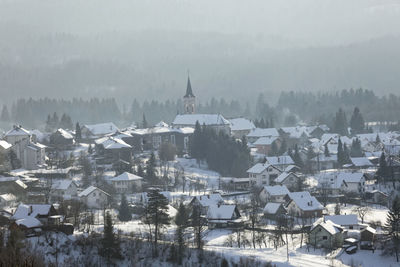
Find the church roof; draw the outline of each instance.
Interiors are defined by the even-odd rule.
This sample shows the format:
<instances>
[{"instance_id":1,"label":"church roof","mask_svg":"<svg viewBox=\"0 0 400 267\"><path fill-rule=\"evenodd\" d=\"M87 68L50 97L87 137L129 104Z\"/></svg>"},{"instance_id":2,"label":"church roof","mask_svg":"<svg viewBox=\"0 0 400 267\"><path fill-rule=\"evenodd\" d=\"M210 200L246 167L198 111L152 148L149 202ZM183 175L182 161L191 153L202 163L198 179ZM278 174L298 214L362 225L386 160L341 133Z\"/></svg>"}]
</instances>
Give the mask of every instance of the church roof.
<instances>
[{"instance_id":1,"label":"church roof","mask_svg":"<svg viewBox=\"0 0 400 267\"><path fill-rule=\"evenodd\" d=\"M190 77L188 77L187 87L185 96L183 97L195 97L192 91L191 83L190 81Z\"/></svg>"}]
</instances>

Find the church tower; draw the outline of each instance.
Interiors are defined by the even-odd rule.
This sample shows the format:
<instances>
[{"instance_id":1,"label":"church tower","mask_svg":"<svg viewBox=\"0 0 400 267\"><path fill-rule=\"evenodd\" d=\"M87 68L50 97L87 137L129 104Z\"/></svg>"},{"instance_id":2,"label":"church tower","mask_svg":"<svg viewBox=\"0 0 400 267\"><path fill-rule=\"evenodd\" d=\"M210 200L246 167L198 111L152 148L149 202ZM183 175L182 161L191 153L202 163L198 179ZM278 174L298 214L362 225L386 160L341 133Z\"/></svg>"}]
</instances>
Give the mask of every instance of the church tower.
<instances>
[{"instance_id":1,"label":"church tower","mask_svg":"<svg viewBox=\"0 0 400 267\"><path fill-rule=\"evenodd\" d=\"M194 114L195 112L195 97L192 91L191 82L190 83L190 78L188 75L188 79L186 93L183 98L184 108L184 113L187 114Z\"/></svg>"}]
</instances>

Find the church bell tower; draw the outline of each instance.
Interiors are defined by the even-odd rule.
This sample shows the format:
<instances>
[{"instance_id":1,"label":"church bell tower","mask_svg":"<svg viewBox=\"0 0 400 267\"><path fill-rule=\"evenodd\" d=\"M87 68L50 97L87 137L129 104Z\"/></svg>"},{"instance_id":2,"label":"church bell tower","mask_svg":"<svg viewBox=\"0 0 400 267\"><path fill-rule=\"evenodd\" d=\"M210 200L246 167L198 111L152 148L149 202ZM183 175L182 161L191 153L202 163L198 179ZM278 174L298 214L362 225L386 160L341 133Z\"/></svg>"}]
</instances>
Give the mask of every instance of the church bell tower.
<instances>
[{"instance_id":1,"label":"church bell tower","mask_svg":"<svg viewBox=\"0 0 400 267\"><path fill-rule=\"evenodd\" d=\"M192 90L190 79L189 75L188 77L186 93L183 98L184 108L184 113L187 114L194 114L195 112L195 97Z\"/></svg>"}]
</instances>

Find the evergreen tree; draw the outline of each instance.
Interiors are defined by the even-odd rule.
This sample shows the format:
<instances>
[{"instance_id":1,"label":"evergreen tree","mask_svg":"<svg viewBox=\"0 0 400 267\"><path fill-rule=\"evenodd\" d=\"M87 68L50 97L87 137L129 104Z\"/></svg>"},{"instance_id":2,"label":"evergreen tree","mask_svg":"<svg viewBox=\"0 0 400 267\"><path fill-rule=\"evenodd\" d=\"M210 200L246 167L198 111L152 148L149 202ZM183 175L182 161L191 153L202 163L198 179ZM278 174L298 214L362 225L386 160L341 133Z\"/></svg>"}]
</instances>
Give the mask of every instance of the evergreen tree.
<instances>
[{"instance_id":1,"label":"evergreen tree","mask_svg":"<svg viewBox=\"0 0 400 267\"><path fill-rule=\"evenodd\" d=\"M90 154L90 156L93 152L93 148L91 144L89 144L88 150L88 154Z\"/></svg>"},{"instance_id":2,"label":"evergreen tree","mask_svg":"<svg viewBox=\"0 0 400 267\"><path fill-rule=\"evenodd\" d=\"M357 138L355 140L353 139L350 152L351 157L362 157L363 154L361 145L361 141Z\"/></svg>"},{"instance_id":3,"label":"evergreen tree","mask_svg":"<svg viewBox=\"0 0 400 267\"><path fill-rule=\"evenodd\" d=\"M335 211L335 215L340 215L341 214L341 210L340 205L339 203L336 203L334 213Z\"/></svg>"},{"instance_id":4,"label":"evergreen tree","mask_svg":"<svg viewBox=\"0 0 400 267\"><path fill-rule=\"evenodd\" d=\"M299 149L297 143L295 146L295 151L293 156L293 160L297 166L301 167L300 168L304 167L304 164L302 159L300 155Z\"/></svg>"},{"instance_id":5,"label":"evergreen tree","mask_svg":"<svg viewBox=\"0 0 400 267\"><path fill-rule=\"evenodd\" d=\"M184 233L185 235L185 230L188 226L189 215L187 210L183 203L180 203L175 219L175 224L177 225L176 234L176 242L178 246L178 263L182 265L182 259L184 255L185 244L185 240Z\"/></svg>"},{"instance_id":6,"label":"evergreen tree","mask_svg":"<svg viewBox=\"0 0 400 267\"><path fill-rule=\"evenodd\" d=\"M355 107L351 118L350 123L351 130L353 135L356 134L363 133L363 132L365 128L365 122L361 113L358 107Z\"/></svg>"},{"instance_id":7,"label":"evergreen tree","mask_svg":"<svg viewBox=\"0 0 400 267\"><path fill-rule=\"evenodd\" d=\"M144 129L148 128L148 124L144 113L143 112L142 121L142 128Z\"/></svg>"},{"instance_id":8,"label":"evergreen tree","mask_svg":"<svg viewBox=\"0 0 400 267\"><path fill-rule=\"evenodd\" d=\"M101 241L101 254L109 261L113 258L121 258L120 251L120 245L116 237L115 237L111 214L110 214L108 210L105 215L104 226L104 233L103 238Z\"/></svg>"},{"instance_id":9,"label":"evergreen tree","mask_svg":"<svg viewBox=\"0 0 400 267\"><path fill-rule=\"evenodd\" d=\"M399 196L396 196L390 209L387 216L387 220L385 225L388 235L391 239L393 243L393 246L396 257L397 262L399 262L399 258L400 236L400 200Z\"/></svg>"},{"instance_id":10,"label":"evergreen tree","mask_svg":"<svg viewBox=\"0 0 400 267\"><path fill-rule=\"evenodd\" d=\"M75 132L75 138L78 142L79 141L82 139L81 131L81 128L79 124L79 122L76 123Z\"/></svg>"},{"instance_id":11,"label":"evergreen tree","mask_svg":"<svg viewBox=\"0 0 400 267\"><path fill-rule=\"evenodd\" d=\"M338 164L341 168L342 167L345 161L344 151L343 149L343 145L341 140L339 137L338 143L337 154L337 158Z\"/></svg>"},{"instance_id":12,"label":"evergreen tree","mask_svg":"<svg viewBox=\"0 0 400 267\"><path fill-rule=\"evenodd\" d=\"M351 162L350 157L350 152L346 144L344 144L343 147L343 164L349 164Z\"/></svg>"},{"instance_id":13,"label":"evergreen tree","mask_svg":"<svg viewBox=\"0 0 400 267\"><path fill-rule=\"evenodd\" d=\"M51 128L54 129L58 128L60 124L59 118L56 112L54 112L52 117L51 120Z\"/></svg>"},{"instance_id":14,"label":"evergreen tree","mask_svg":"<svg viewBox=\"0 0 400 267\"><path fill-rule=\"evenodd\" d=\"M204 134L203 130L198 121L196 121L195 128L192 138L191 137L190 152L191 156L196 159L198 163L205 158L205 149Z\"/></svg>"},{"instance_id":15,"label":"evergreen tree","mask_svg":"<svg viewBox=\"0 0 400 267\"><path fill-rule=\"evenodd\" d=\"M150 184L154 184L157 182L156 165L156 161L154 152L152 152L149 159L146 163L146 175L145 177L148 183Z\"/></svg>"},{"instance_id":16,"label":"evergreen tree","mask_svg":"<svg viewBox=\"0 0 400 267\"><path fill-rule=\"evenodd\" d=\"M46 122L46 124L45 128L46 132L51 132L53 129L53 124L52 119L50 114L48 114Z\"/></svg>"},{"instance_id":17,"label":"evergreen tree","mask_svg":"<svg viewBox=\"0 0 400 267\"><path fill-rule=\"evenodd\" d=\"M277 142L273 142L271 147L270 156L277 156L278 154L278 147L276 143Z\"/></svg>"},{"instance_id":18,"label":"evergreen tree","mask_svg":"<svg viewBox=\"0 0 400 267\"><path fill-rule=\"evenodd\" d=\"M330 157L330 153L327 142L324 146L324 153L325 157Z\"/></svg>"},{"instance_id":19,"label":"evergreen tree","mask_svg":"<svg viewBox=\"0 0 400 267\"><path fill-rule=\"evenodd\" d=\"M282 155L287 152L287 143L285 139L284 138L279 149L279 155Z\"/></svg>"},{"instance_id":20,"label":"evergreen tree","mask_svg":"<svg viewBox=\"0 0 400 267\"><path fill-rule=\"evenodd\" d=\"M145 211L145 223L150 224L148 225L153 225L154 233L153 239L154 248L153 255L156 256L158 255L158 250L157 246L161 226L162 227L170 224L170 219L168 215L168 199L157 190L155 189L148 192L148 202Z\"/></svg>"},{"instance_id":21,"label":"evergreen tree","mask_svg":"<svg viewBox=\"0 0 400 267\"><path fill-rule=\"evenodd\" d=\"M143 168L141 164L138 164L137 170L137 174L138 176L143 178L145 176Z\"/></svg>"},{"instance_id":22,"label":"evergreen tree","mask_svg":"<svg viewBox=\"0 0 400 267\"><path fill-rule=\"evenodd\" d=\"M1 113L0 120L4 122L9 122L11 120L10 115L8 109L6 105L3 105L3 108Z\"/></svg>"},{"instance_id":23,"label":"evergreen tree","mask_svg":"<svg viewBox=\"0 0 400 267\"><path fill-rule=\"evenodd\" d=\"M18 169L22 167L21 161L17 158L17 156L13 150L11 148L10 151L8 153L8 159L11 165L11 168L14 169Z\"/></svg>"},{"instance_id":24,"label":"evergreen tree","mask_svg":"<svg viewBox=\"0 0 400 267\"><path fill-rule=\"evenodd\" d=\"M130 221L132 218L132 214L129 207L125 194L122 194L121 198L121 202L118 210L119 212L119 213L118 217L120 221Z\"/></svg>"},{"instance_id":25,"label":"evergreen tree","mask_svg":"<svg viewBox=\"0 0 400 267\"><path fill-rule=\"evenodd\" d=\"M60 127L64 129L72 129L73 125L71 118L66 114L64 113L61 118L60 123Z\"/></svg>"},{"instance_id":26,"label":"evergreen tree","mask_svg":"<svg viewBox=\"0 0 400 267\"><path fill-rule=\"evenodd\" d=\"M348 134L348 126L345 112L340 108L338 112L336 114L334 122L334 126L333 128L334 132L339 134L342 136L347 136Z\"/></svg>"},{"instance_id":27,"label":"evergreen tree","mask_svg":"<svg viewBox=\"0 0 400 267\"><path fill-rule=\"evenodd\" d=\"M375 143L378 144L382 143L381 142L381 140L379 134L377 134Z\"/></svg>"},{"instance_id":28,"label":"evergreen tree","mask_svg":"<svg viewBox=\"0 0 400 267\"><path fill-rule=\"evenodd\" d=\"M380 157L379 163L379 167L377 171L377 175L384 178L384 179L387 178L388 174L388 168L385 154L383 151Z\"/></svg>"}]
</instances>

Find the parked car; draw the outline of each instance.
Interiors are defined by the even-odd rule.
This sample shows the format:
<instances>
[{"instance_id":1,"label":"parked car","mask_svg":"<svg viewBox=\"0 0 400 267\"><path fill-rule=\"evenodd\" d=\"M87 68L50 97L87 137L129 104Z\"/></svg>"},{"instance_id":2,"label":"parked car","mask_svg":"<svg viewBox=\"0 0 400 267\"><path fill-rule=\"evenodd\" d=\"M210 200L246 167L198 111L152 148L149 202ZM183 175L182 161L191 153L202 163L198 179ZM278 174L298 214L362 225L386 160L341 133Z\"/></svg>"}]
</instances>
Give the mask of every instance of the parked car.
<instances>
[{"instance_id":1,"label":"parked car","mask_svg":"<svg viewBox=\"0 0 400 267\"><path fill-rule=\"evenodd\" d=\"M357 251L358 247L356 246L351 246L345 249L345 250L347 254L355 254Z\"/></svg>"}]
</instances>

